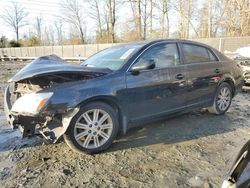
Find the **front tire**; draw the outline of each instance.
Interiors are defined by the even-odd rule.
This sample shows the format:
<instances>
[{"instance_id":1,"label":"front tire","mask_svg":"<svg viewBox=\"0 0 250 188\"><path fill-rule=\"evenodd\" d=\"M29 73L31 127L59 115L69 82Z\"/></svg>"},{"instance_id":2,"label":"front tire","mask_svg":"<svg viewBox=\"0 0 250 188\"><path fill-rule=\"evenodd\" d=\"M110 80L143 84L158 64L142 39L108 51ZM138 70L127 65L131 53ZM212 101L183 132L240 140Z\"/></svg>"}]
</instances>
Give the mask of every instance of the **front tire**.
<instances>
[{"instance_id":1,"label":"front tire","mask_svg":"<svg viewBox=\"0 0 250 188\"><path fill-rule=\"evenodd\" d=\"M85 105L87 106L82 107L80 111L73 117L67 130L64 135L64 139L68 146L72 149L76 151L81 153L83 152L92 154L100 152L108 148L116 137L118 132L118 125L119 127L118 121L117 114L113 108L105 103L99 102L95 102Z\"/></svg>"},{"instance_id":2,"label":"front tire","mask_svg":"<svg viewBox=\"0 0 250 188\"><path fill-rule=\"evenodd\" d=\"M213 107L212 105L209 109L208 107L209 112L215 114L220 115L225 113L229 108L230 107L233 95L231 86L228 83L224 82L221 84L220 84L216 92L213 103Z\"/></svg>"}]
</instances>

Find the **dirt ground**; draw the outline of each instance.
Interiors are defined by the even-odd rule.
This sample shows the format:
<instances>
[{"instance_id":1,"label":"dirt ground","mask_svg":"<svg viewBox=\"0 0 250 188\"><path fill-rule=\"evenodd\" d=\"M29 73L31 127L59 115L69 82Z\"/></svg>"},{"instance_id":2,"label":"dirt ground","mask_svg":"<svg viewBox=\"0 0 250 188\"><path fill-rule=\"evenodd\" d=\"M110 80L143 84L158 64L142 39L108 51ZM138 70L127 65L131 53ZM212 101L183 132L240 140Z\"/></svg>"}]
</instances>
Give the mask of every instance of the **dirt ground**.
<instances>
[{"instance_id":1,"label":"dirt ground","mask_svg":"<svg viewBox=\"0 0 250 188\"><path fill-rule=\"evenodd\" d=\"M5 121L3 110L3 92L9 78L22 67L24 66L25 62L0 62L0 99L1 103L0 108L0 187L158 187L170 188L181 187L201 187L208 188L220 186L241 147L250 137L250 92L241 93L234 98L229 112L222 116L216 116L204 111L199 111L191 113L130 130L127 135L123 136L116 141L107 152L95 155L79 154L72 151L69 148L63 141L57 144L45 144L41 138L37 137L30 139L21 139L18 131L10 128Z\"/></svg>"}]
</instances>

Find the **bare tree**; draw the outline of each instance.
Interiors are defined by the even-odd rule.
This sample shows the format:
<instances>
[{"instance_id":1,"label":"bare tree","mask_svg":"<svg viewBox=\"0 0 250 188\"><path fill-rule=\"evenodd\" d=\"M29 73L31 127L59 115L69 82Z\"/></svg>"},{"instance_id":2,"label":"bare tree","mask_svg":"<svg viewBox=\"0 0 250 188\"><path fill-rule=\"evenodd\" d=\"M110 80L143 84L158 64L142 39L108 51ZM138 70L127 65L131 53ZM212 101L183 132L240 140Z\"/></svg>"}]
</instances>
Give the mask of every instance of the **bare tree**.
<instances>
[{"instance_id":1,"label":"bare tree","mask_svg":"<svg viewBox=\"0 0 250 188\"><path fill-rule=\"evenodd\" d=\"M231 18L229 18L230 22L227 22L226 27L230 28L229 31L229 35L246 36L250 35L250 1L248 0L229 0L229 4L232 6L227 7L226 16L233 12L234 15L231 15Z\"/></svg>"},{"instance_id":2,"label":"bare tree","mask_svg":"<svg viewBox=\"0 0 250 188\"><path fill-rule=\"evenodd\" d=\"M96 24L97 28L97 35L96 37L100 40L101 38L101 41L105 40L114 43L115 41L115 33L116 17L116 13L118 5L117 0L91 0L89 2L91 10L89 12L90 16L92 17Z\"/></svg>"},{"instance_id":3,"label":"bare tree","mask_svg":"<svg viewBox=\"0 0 250 188\"><path fill-rule=\"evenodd\" d=\"M141 17L140 13L141 11L140 4L140 0L130 0L127 2L129 2L133 16L132 21L134 23L135 31L136 29L136 34L138 39L141 39L141 19L140 15Z\"/></svg>"},{"instance_id":4,"label":"bare tree","mask_svg":"<svg viewBox=\"0 0 250 188\"><path fill-rule=\"evenodd\" d=\"M137 38L140 40L145 40L147 37L147 31L148 21L149 17L151 19L151 11L152 13L151 1L147 0L129 0L132 12L133 12L133 18L135 25L135 26L137 33ZM150 20L151 21L153 22L153 20Z\"/></svg>"},{"instance_id":5,"label":"bare tree","mask_svg":"<svg viewBox=\"0 0 250 188\"><path fill-rule=\"evenodd\" d=\"M108 0L107 3L108 10L109 26L111 37L111 42L114 43L115 41L115 31L116 15L116 0Z\"/></svg>"},{"instance_id":6,"label":"bare tree","mask_svg":"<svg viewBox=\"0 0 250 188\"><path fill-rule=\"evenodd\" d=\"M154 4L153 0L149 0L150 4L150 34L152 34L153 30L153 7L154 9L153 4Z\"/></svg>"},{"instance_id":7,"label":"bare tree","mask_svg":"<svg viewBox=\"0 0 250 188\"><path fill-rule=\"evenodd\" d=\"M183 0L179 0L178 3L178 17L179 15L178 20L178 28L179 36L180 38L184 38L185 37L184 28L185 27L184 24L184 2Z\"/></svg>"},{"instance_id":8,"label":"bare tree","mask_svg":"<svg viewBox=\"0 0 250 188\"><path fill-rule=\"evenodd\" d=\"M170 33L169 30L170 25L169 24L169 18L170 4L170 0L159 0L159 1L155 3L155 7L157 8L160 13L160 17L161 33L162 37L166 37L168 38Z\"/></svg>"},{"instance_id":9,"label":"bare tree","mask_svg":"<svg viewBox=\"0 0 250 188\"><path fill-rule=\"evenodd\" d=\"M190 30L191 16L192 16L191 13L191 0L188 0L186 1L187 5L186 20L186 25L185 38L189 38Z\"/></svg>"},{"instance_id":10,"label":"bare tree","mask_svg":"<svg viewBox=\"0 0 250 188\"><path fill-rule=\"evenodd\" d=\"M63 28L62 20L58 20L60 21L56 21L54 24L56 30L57 36L57 41L58 45L61 45L63 40L63 33L62 26Z\"/></svg>"},{"instance_id":11,"label":"bare tree","mask_svg":"<svg viewBox=\"0 0 250 188\"><path fill-rule=\"evenodd\" d=\"M136 8L137 7L136 12L136 16L135 20L136 19L138 34L140 40L143 39L142 34L142 11L141 4L141 0L137 0L136 2L137 4Z\"/></svg>"},{"instance_id":12,"label":"bare tree","mask_svg":"<svg viewBox=\"0 0 250 188\"><path fill-rule=\"evenodd\" d=\"M234 0L210 0L206 2L205 1L202 7L199 11L198 16L199 19L197 19L199 23L197 28L200 37L205 37L211 38L209 37L224 36L235 36L239 32L238 28L239 22L239 15L237 9L236 1Z\"/></svg>"},{"instance_id":13,"label":"bare tree","mask_svg":"<svg viewBox=\"0 0 250 188\"><path fill-rule=\"evenodd\" d=\"M203 3L201 8L198 11L197 16L198 26L197 24L198 35L199 37L204 38L211 37L213 34L212 30L215 28L213 24L214 20L215 21L212 16L215 13L212 7L213 7L212 0L210 0Z\"/></svg>"},{"instance_id":14,"label":"bare tree","mask_svg":"<svg viewBox=\"0 0 250 188\"><path fill-rule=\"evenodd\" d=\"M20 28L28 24L25 22L25 18L28 16L28 12L25 11L23 7L16 2L12 2L12 6L8 8L6 8L1 16L1 17L6 24L11 28L12 28L16 35L16 39L18 42L19 38L19 34Z\"/></svg>"},{"instance_id":15,"label":"bare tree","mask_svg":"<svg viewBox=\"0 0 250 188\"><path fill-rule=\"evenodd\" d=\"M84 41L85 36L84 27L85 27L84 20L83 11L82 13L83 8L82 7L78 1L79 0L63 0L61 4L62 10L64 17L63 15L63 20L71 24L72 24L78 29L80 38L81 39L81 43L84 43L85 39Z\"/></svg>"},{"instance_id":16,"label":"bare tree","mask_svg":"<svg viewBox=\"0 0 250 188\"><path fill-rule=\"evenodd\" d=\"M141 0L129 0L130 5L133 15L133 20L137 36L137 39L141 40L142 38L142 13L141 4Z\"/></svg>"},{"instance_id":17,"label":"bare tree","mask_svg":"<svg viewBox=\"0 0 250 188\"><path fill-rule=\"evenodd\" d=\"M208 3L208 38L212 37L211 36L212 30L212 8L213 0L209 0Z\"/></svg>"},{"instance_id":18,"label":"bare tree","mask_svg":"<svg viewBox=\"0 0 250 188\"><path fill-rule=\"evenodd\" d=\"M90 15L96 23L97 25L97 29L99 33L100 37L104 36L103 35L103 33L102 30L103 32L102 25L103 25L102 22L101 15L100 4L100 0L91 0L90 2L89 0L91 10L90 13Z\"/></svg>"},{"instance_id":19,"label":"bare tree","mask_svg":"<svg viewBox=\"0 0 250 188\"><path fill-rule=\"evenodd\" d=\"M142 16L143 24L143 40L145 40L147 36L147 21L150 16L150 14L147 9L148 9L148 2L149 4L148 0L144 0L142 3L143 9L143 18Z\"/></svg>"},{"instance_id":20,"label":"bare tree","mask_svg":"<svg viewBox=\"0 0 250 188\"><path fill-rule=\"evenodd\" d=\"M196 20L200 20L202 18L198 17L195 19L193 19L194 11L194 10L198 9L194 6L197 6L196 2L192 0L185 0L187 1L182 0L178 0L177 5L176 3L173 7L175 11L176 10L178 14L178 37L181 38L189 38L191 32L191 28L193 30L196 36L198 36L197 28L196 28L194 23L192 22L195 20L197 22Z\"/></svg>"},{"instance_id":21,"label":"bare tree","mask_svg":"<svg viewBox=\"0 0 250 188\"><path fill-rule=\"evenodd\" d=\"M40 43L42 40L42 19L43 21L42 17L36 17L35 22L35 24L36 34L39 40Z\"/></svg>"},{"instance_id":22,"label":"bare tree","mask_svg":"<svg viewBox=\"0 0 250 188\"><path fill-rule=\"evenodd\" d=\"M55 44L55 35L54 30L52 25L46 25L44 28L44 35L43 33L44 39L43 38L44 45L50 45L54 46Z\"/></svg>"},{"instance_id":23,"label":"bare tree","mask_svg":"<svg viewBox=\"0 0 250 188\"><path fill-rule=\"evenodd\" d=\"M105 28L109 36L110 31L108 30L110 30L109 27L109 19L107 11L104 11L104 18Z\"/></svg>"}]
</instances>

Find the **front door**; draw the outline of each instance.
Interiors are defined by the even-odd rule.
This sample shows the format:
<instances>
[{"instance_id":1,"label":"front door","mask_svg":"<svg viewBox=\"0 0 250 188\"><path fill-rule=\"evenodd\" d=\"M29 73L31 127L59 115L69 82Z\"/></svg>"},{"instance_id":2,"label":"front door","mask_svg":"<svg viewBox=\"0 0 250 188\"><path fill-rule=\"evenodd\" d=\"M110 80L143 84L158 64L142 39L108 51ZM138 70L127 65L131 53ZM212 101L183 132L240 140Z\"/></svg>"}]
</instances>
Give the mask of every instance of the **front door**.
<instances>
[{"instance_id":1,"label":"front door","mask_svg":"<svg viewBox=\"0 0 250 188\"><path fill-rule=\"evenodd\" d=\"M126 80L127 88L125 93L127 114L131 120L138 120L142 118L170 113L182 108L185 106L186 82L186 77L185 66L181 65L181 62L179 56L179 51L176 43L166 43L161 42L152 46L143 53L137 60L134 65L134 66L142 64L146 61L153 60L156 66L153 70L144 70L139 72L139 74L133 74L132 72L128 71L126 75Z\"/></svg>"}]
</instances>

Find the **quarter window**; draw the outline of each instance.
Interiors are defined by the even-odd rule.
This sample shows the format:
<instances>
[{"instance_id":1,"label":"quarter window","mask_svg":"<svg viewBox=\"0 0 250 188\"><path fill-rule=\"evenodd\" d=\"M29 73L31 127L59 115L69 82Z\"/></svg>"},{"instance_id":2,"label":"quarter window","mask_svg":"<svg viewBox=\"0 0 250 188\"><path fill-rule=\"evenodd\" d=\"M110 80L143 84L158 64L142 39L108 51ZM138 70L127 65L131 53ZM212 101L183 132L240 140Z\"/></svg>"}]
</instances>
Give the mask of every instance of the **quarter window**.
<instances>
[{"instance_id":1,"label":"quarter window","mask_svg":"<svg viewBox=\"0 0 250 188\"><path fill-rule=\"evenodd\" d=\"M218 61L217 57L215 57L215 55L209 50L208 50L210 61Z\"/></svg>"},{"instance_id":2,"label":"quarter window","mask_svg":"<svg viewBox=\"0 0 250 188\"><path fill-rule=\"evenodd\" d=\"M210 50L204 47L196 45L190 44L183 44L183 49L185 61L187 64L191 63L208 62L213 61L217 61L217 59L212 53Z\"/></svg>"},{"instance_id":3,"label":"quarter window","mask_svg":"<svg viewBox=\"0 0 250 188\"><path fill-rule=\"evenodd\" d=\"M168 44L161 44L153 47L149 49L141 56L136 64L137 65L142 65L147 61L154 60L155 64L156 64L156 68L165 68L171 66L175 66L179 64L180 62L179 58L178 49L176 43L170 43Z\"/></svg>"}]
</instances>

